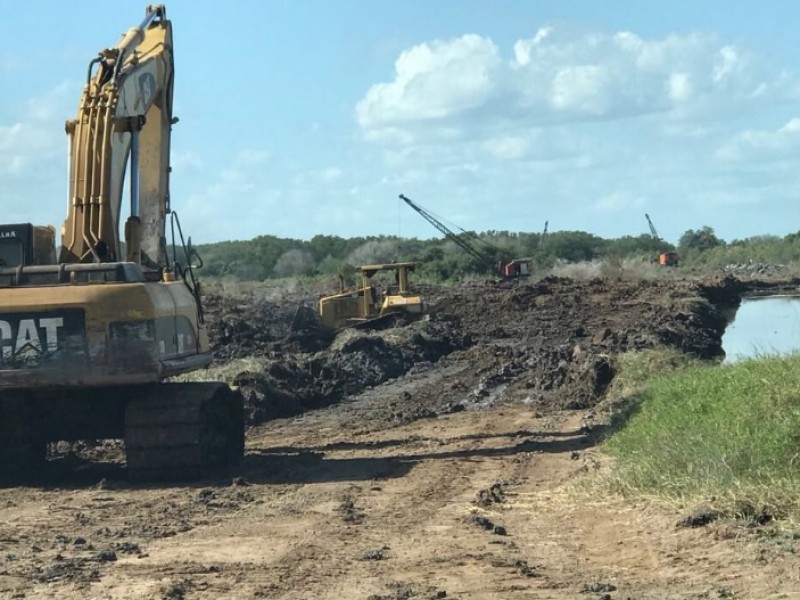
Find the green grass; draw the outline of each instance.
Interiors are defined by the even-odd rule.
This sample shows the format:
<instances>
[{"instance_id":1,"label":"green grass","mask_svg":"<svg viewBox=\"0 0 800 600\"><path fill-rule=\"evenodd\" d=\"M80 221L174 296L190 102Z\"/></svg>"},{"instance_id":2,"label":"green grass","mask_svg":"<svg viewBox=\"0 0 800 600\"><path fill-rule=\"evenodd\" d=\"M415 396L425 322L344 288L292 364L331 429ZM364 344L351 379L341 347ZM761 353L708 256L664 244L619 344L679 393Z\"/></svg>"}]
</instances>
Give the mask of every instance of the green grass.
<instances>
[{"instance_id":1,"label":"green grass","mask_svg":"<svg viewBox=\"0 0 800 600\"><path fill-rule=\"evenodd\" d=\"M618 429L604 442L604 450L616 458L609 477L612 486L621 492L651 494L682 501L716 498L721 505L739 500L770 507L784 513L800 513L800 357L761 358L728 366L696 366L676 364L677 371L653 378L643 388L643 382L659 371L659 361L667 367L674 358L662 353L653 353L649 356L623 355L620 360L617 392L635 398L622 413L625 423L616 422Z\"/></svg>"}]
</instances>

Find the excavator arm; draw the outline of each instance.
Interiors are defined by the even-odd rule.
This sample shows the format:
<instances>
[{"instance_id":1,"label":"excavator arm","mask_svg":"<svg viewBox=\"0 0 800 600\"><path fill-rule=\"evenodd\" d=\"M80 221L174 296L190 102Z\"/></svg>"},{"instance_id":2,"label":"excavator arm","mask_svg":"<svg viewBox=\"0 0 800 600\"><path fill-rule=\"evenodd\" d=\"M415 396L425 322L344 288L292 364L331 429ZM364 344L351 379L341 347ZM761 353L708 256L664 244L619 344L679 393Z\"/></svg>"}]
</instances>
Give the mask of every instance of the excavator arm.
<instances>
[{"instance_id":1,"label":"excavator arm","mask_svg":"<svg viewBox=\"0 0 800 600\"><path fill-rule=\"evenodd\" d=\"M124 261L141 264L146 270L166 266L165 220L169 209L169 160L172 117L174 67L171 24L162 5L149 5L142 24L129 30L115 47L104 50L91 61L76 117L65 124L69 140L69 210L63 226L59 263L94 263ZM125 178L129 164L130 212L125 223L125 257L122 257L119 231Z\"/></svg>"}]
</instances>

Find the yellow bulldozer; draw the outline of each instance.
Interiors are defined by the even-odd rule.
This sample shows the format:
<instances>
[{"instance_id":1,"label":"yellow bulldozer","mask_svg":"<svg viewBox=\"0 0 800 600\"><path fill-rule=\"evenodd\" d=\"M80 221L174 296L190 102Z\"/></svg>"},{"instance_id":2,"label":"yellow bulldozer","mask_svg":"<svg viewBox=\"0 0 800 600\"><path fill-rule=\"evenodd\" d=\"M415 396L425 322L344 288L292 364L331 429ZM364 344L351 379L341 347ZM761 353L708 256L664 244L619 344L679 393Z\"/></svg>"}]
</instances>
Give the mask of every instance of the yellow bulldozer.
<instances>
[{"instance_id":1,"label":"yellow bulldozer","mask_svg":"<svg viewBox=\"0 0 800 600\"><path fill-rule=\"evenodd\" d=\"M415 320L427 313L427 306L419 293L411 288L408 275L420 264L416 262L399 262L393 263L363 265L356 267L357 284L346 289L343 284L337 293L319 298L315 312L306 306L300 306L291 325L294 331L312 326L320 326L325 329L336 331L351 327L361 329L379 329L395 323L400 320ZM382 290L374 278L381 272L393 272L393 278Z\"/></svg>"}]
</instances>

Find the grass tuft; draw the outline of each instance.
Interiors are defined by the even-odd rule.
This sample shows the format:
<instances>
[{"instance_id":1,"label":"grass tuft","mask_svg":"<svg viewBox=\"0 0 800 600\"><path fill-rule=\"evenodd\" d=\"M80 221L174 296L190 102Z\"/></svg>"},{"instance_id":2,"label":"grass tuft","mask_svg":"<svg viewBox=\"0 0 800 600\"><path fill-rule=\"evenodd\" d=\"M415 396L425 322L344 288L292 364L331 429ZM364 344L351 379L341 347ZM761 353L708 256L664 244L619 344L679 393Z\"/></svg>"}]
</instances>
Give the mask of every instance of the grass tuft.
<instances>
[{"instance_id":1,"label":"grass tuft","mask_svg":"<svg viewBox=\"0 0 800 600\"><path fill-rule=\"evenodd\" d=\"M627 421L604 443L604 449L616 459L609 475L610 484L619 492L652 494L683 501L699 498L716 498L718 505L733 507L745 501L755 506L769 507L773 514L798 514L800 507L800 356L756 359L725 366L684 366L676 372L655 378L642 391L641 384L653 370L653 361L674 360L665 355L651 356L622 355L619 386L625 391L637 394L636 409L628 414Z\"/></svg>"}]
</instances>

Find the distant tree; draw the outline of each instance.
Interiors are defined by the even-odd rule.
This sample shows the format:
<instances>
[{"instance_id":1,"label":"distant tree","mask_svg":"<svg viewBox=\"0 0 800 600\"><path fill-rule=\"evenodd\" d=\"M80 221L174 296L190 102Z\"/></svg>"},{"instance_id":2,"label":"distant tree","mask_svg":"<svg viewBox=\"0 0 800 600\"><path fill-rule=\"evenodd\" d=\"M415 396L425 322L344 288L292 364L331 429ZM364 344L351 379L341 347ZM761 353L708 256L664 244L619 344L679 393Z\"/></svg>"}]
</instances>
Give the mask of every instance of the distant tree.
<instances>
[{"instance_id":1,"label":"distant tree","mask_svg":"<svg viewBox=\"0 0 800 600\"><path fill-rule=\"evenodd\" d=\"M314 256L318 262L329 256L340 258L344 257L348 252L354 242L358 244L363 243L363 239L359 240L354 239L349 240L335 236L325 235L316 235L307 242L306 247Z\"/></svg>"},{"instance_id":2,"label":"distant tree","mask_svg":"<svg viewBox=\"0 0 800 600\"><path fill-rule=\"evenodd\" d=\"M423 263L414 278L432 282L455 281L474 275L490 275L497 260L526 256L532 258L537 271L543 271L557 262L580 262L611 256L618 258L653 256L661 251L675 249L672 245L646 234L607 239L582 231L556 231L548 234L543 248L539 247L541 232L490 231L461 233L489 260L478 260L447 238L409 239L386 236L344 238L330 235L317 235L308 241L264 235L249 240L216 242L197 246L204 263L201 277L260 281L268 278L318 274L330 277L353 277L353 265L397 261L419 260ZM689 230L681 237L678 250L681 263L685 267L715 268L737 263L754 262L800 265L800 231L783 236L761 235L726 242L718 237L709 226L697 230Z\"/></svg>"},{"instance_id":3,"label":"distant tree","mask_svg":"<svg viewBox=\"0 0 800 600\"><path fill-rule=\"evenodd\" d=\"M389 263L397 260L398 254L398 242L395 240L372 240L366 242L351 252L347 259L348 263L355 266L369 264Z\"/></svg>"},{"instance_id":4,"label":"distant tree","mask_svg":"<svg viewBox=\"0 0 800 600\"><path fill-rule=\"evenodd\" d=\"M800 231L792 233L786 235L783 240L789 243L794 243L800 240Z\"/></svg>"},{"instance_id":5,"label":"distant tree","mask_svg":"<svg viewBox=\"0 0 800 600\"><path fill-rule=\"evenodd\" d=\"M651 235L647 234L642 234L638 236L625 236L610 240L607 245L607 252L610 254L616 254L620 256L647 255L653 255L666 250L674 250L674 247L667 243L656 239Z\"/></svg>"},{"instance_id":6,"label":"distant tree","mask_svg":"<svg viewBox=\"0 0 800 600\"><path fill-rule=\"evenodd\" d=\"M274 268L275 275L279 277L287 277L309 275L313 274L316 269L316 265L313 257L310 252L299 249L290 249L283 253L276 262Z\"/></svg>"},{"instance_id":7,"label":"distant tree","mask_svg":"<svg viewBox=\"0 0 800 600\"><path fill-rule=\"evenodd\" d=\"M445 257L445 252L442 246L433 246L428 248L425 252L422 257L422 261L428 263L428 262L432 263L433 262L440 261Z\"/></svg>"},{"instance_id":8,"label":"distant tree","mask_svg":"<svg viewBox=\"0 0 800 600\"><path fill-rule=\"evenodd\" d=\"M716 236L712 227L705 226L696 231L691 229L686 231L681 237L679 241L679 248L682 250L687 250L706 251L721 246L726 245L724 241Z\"/></svg>"},{"instance_id":9,"label":"distant tree","mask_svg":"<svg viewBox=\"0 0 800 600\"><path fill-rule=\"evenodd\" d=\"M318 264L317 271L323 275L350 275L353 270L352 266L347 264L343 259L328 255Z\"/></svg>"},{"instance_id":10,"label":"distant tree","mask_svg":"<svg viewBox=\"0 0 800 600\"><path fill-rule=\"evenodd\" d=\"M547 250L553 257L572 262L588 261L604 255L606 250L606 241L595 235L580 231L558 231L548 235Z\"/></svg>"},{"instance_id":11,"label":"distant tree","mask_svg":"<svg viewBox=\"0 0 800 600\"><path fill-rule=\"evenodd\" d=\"M260 265L249 262L238 261L234 260L228 264L223 274L235 277L237 279L245 281L257 281L265 278L265 271Z\"/></svg>"}]
</instances>

